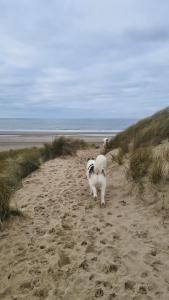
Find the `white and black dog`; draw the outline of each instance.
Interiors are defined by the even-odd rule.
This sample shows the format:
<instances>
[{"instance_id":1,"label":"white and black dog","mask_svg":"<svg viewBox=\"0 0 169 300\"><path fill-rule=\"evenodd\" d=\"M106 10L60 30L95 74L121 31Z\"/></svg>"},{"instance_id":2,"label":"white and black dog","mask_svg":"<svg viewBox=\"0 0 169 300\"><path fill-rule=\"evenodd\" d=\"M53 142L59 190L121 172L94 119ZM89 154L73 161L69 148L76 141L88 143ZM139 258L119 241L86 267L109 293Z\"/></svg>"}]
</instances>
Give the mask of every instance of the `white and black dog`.
<instances>
[{"instance_id":1,"label":"white and black dog","mask_svg":"<svg viewBox=\"0 0 169 300\"><path fill-rule=\"evenodd\" d=\"M109 142L109 138L104 138L103 141L103 147L106 148L108 146Z\"/></svg>"},{"instance_id":2,"label":"white and black dog","mask_svg":"<svg viewBox=\"0 0 169 300\"><path fill-rule=\"evenodd\" d=\"M103 155L98 155L96 159L97 160L92 159L88 159L87 166L87 177L89 182L90 190L91 194L93 194L95 200L97 197L97 187L99 186L101 189L101 205L104 204L105 206L105 199L106 181L106 172L107 160L105 156Z\"/></svg>"}]
</instances>

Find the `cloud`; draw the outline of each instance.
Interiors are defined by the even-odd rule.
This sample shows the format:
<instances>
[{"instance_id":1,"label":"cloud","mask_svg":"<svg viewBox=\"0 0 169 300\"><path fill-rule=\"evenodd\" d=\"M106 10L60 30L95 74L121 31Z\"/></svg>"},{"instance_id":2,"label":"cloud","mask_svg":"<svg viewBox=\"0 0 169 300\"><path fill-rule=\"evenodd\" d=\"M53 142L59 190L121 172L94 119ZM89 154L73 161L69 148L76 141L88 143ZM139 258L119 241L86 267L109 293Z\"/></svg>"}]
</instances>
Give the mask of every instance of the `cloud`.
<instances>
[{"instance_id":1,"label":"cloud","mask_svg":"<svg viewBox=\"0 0 169 300\"><path fill-rule=\"evenodd\" d=\"M165 0L161 2L156 0L145 1L124 0L114 1L109 0L101 1L78 0L53 1L48 2L44 0L30 1L12 0L2 0L0 4L0 61L1 65L0 74L0 116L25 116L29 117L30 113L36 116L48 117L52 116L95 117L142 117L168 105L169 91L168 81L169 69L169 35L168 31L169 23L168 15L169 3Z\"/></svg>"}]
</instances>

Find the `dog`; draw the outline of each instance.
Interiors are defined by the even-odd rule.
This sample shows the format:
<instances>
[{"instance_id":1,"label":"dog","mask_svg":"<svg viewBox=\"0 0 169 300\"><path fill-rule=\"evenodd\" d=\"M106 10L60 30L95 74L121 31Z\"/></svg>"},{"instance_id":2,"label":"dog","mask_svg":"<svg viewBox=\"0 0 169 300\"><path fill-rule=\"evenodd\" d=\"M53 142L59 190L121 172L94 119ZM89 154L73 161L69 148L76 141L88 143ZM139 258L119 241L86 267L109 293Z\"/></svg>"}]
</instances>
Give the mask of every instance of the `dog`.
<instances>
[{"instance_id":1,"label":"dog","mask_svg":"<svg viewBox=\"0 0 169 300\"><path fill-rule=\"evenodd\" d=\"M108 138L104 138L103 141L103 147L106 148L107 147L109 143L109 139Z\"/></svg>"},{"instance_id":2,"label":"dog","mask_svg":"<svg viewBox=\"0 0 169 300\"><path fill-rule=\"evenodd\" d=\"M86 169L87 169L86 173L90 188L90 192L93 196L96 201L97 198L97 187L100 187L101 189L101 205L105 205L105 199L106 181L106 174L107 160L105 156L103 155L98 155L95 161L92 157L92 159L88 159L87 165Z\"/></svg>"}]
</instances>

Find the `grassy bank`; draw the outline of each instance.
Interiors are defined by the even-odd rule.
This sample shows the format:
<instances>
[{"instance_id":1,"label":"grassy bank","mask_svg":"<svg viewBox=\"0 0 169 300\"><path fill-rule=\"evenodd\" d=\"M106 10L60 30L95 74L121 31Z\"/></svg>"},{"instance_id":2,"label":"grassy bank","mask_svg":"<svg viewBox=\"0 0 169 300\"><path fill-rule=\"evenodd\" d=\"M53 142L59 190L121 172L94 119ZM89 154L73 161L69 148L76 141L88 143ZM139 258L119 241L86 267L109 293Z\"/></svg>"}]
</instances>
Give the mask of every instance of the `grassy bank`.
<instances>
[{"instance_id":1,"label":"grassy bank","mask_svg":"<svg viewBox=\"0 0 169 300\"><path fill-rule=\"evenodd\" d=\"M110 142L106 150L108 152L114 149L119 149L118 155L116 157L117 162L122 164L124 158L127 153L128 163L128 170L127 175L135 181L139 181L140 180L147 175L152 183L156 184L163 180L168 178L169 146L168 147L169 135L169 106L167 108L155 114L136 123L117 135L114 139L110 140ZM166 146L160 145L162 147L157 147L162 143ZM158 151L154 150L158 148Z\"/></svg>"},{"instance_id":2,"label":"grassy bank","mask_svg":"<svg viewBox=\"0 0 169 300\"><path fill-rule=\"evenodd\" d=\"M0 220L1 222L8 218L12 214L19 214L19 211L10 208L10 202L11 196L21 185L22 179L29 175L32 172L38 169L42 163L48 160L61 156L71 155L75 155L78 149L83 149L87 147L87 143L82 140L78 139L70 139L62 137L56 139L51 143L47 143L41 148L36 148L16 150L12 150L3 152L0 152Z\"/></svg>"},{"instance_id":3,"label":"grassy bank","mask_svg":"<svg viewBox=\"0 0 169 300\"><path fill-rule=\"evenodd\" d=\"M150 117L142 120L126 129L111 140L105 152L111 151L112 160L120 165L123 165L127 178L131 183L132 191L137 193L138 199L142 199L147 204L151 204L155 209L163 213L165 217L169 218L169 203L168 199L169 187L168 182L169 184L169 108L167 108Z\"/></svg>"},{"instance_id":4,"label":"grassy bank","mask_svg":"<svg viewBox=\"0 0 169 300\"><path fill-rule=\"evenodd\" d=\"M155 114L150 117L146 118L127 128L127 129L120 133L116 135L116 137L111 140L108 146L107 151L109 151L113 149L120 148L125 153L129 152L131 149L135 150L141 147L154 146L160 144L163 140L168 139L169 139L169 107L167 107L167 108Z\"/></svg>"}]
</instances>

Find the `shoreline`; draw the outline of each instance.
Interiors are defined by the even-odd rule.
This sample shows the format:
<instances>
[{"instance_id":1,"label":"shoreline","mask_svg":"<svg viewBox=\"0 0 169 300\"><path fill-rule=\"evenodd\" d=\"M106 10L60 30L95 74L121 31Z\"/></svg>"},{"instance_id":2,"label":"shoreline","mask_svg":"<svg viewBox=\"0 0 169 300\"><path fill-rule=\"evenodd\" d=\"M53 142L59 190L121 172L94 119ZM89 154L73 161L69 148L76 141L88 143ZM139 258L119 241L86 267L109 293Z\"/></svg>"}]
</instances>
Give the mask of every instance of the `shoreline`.
<instances>
[{"instance_id":1,"label":"shoreline","mask_svg":"<svg viewBox=\"0 0 169 300\"><path fill-rule=\"evenodd\" d=\"M40 136L47 135L85 135L103 136L107 135L109 136L113 136L122 131L122 130L82 130L81 129L75 130L74 129L70 130L65 129L61 130L23 130L17 129L19 130L0 130L0 137L2 136L6 136L25 135L36 135Z\"/></svg>"},{"instance_id":2,"label":"shoreline","mask_svg":"<svg viewBox=\"0 0 169 300\"><path fill-rule=\"evenodd\" d=\"M77 131L73 130L69 131L35 131L7 131L9 130L3 131L1 129L0 134L0 152L5 151L12 149L19 149L24 148L39 147L43 146L44 143L52 142L53 140L54 139L58 137L63 136L71 138L79 138L84 140L89 143L93 143L100 144L103 142L103 138L106 137L111 138L115 136L119 131L94 131L95 130L89 131Z\"/></svg>"}]
</instances>

